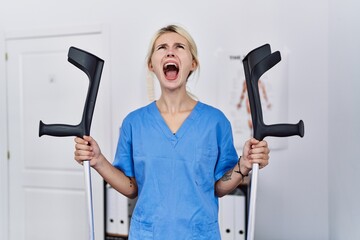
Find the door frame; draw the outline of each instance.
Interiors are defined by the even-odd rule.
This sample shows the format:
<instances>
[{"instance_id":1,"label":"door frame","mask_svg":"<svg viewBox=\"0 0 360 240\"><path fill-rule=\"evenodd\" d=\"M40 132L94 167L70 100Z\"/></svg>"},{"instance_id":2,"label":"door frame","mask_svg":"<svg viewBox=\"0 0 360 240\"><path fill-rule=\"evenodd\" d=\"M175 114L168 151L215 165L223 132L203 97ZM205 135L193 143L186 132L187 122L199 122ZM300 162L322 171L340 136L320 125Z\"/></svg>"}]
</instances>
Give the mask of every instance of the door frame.
<instances>
[{"instance_id":1,"label":"door frame","mask_svg":"<svg viewBox=\"0 0 360 240\"><path fill-rule=\"evenodd\" d=\"M104 54L103 59L107 59L107 66L110 66L109 27L102 24L94 24L96 25L66 26L55 28L50 28L34 29L30 30L26 29L22 30L18 30L0 31L0 69L4 69L4 71L0 71L0 108L3 109L0 113L0 192L2 197L0 199L0 239L9 239L9 162L11 159L11 154L9 150L9 139L8 110L7 71L6 61L7 55L6 43L8 40L32 38L54 37L75 35L90 34L101 34L103 41L103 48ZM106 97L105 102L109 104L111 100L110 93L110 82L101 88L106 93L102 95ZM110 75L108 70L104 69L102 77L110 81ZM109 126L111 126L111 110L110 108L106 110L109 117ZM109 127L108 140L111 141L111 132ZM103 149L108 152L111 152L111 149ZM102 228L105 233L105 227L103 224Z\"/></svg>"},{"instance_id":2,"label":"door frame","mask_svg":"<svg viewBox=\"0 0 360 240\"><path fill-rule=\"evenodd\" d=\"M6 65L5 56L6 58L5 43L5 34L2 32L0 32L0 69L4 70L0 72L0 109L2 109L0 113L0 190L1 194L0 201L0 239L8 239L8 195L8 145L8 138L7 109L7 98Z\"/></svg>"}]
</instances>

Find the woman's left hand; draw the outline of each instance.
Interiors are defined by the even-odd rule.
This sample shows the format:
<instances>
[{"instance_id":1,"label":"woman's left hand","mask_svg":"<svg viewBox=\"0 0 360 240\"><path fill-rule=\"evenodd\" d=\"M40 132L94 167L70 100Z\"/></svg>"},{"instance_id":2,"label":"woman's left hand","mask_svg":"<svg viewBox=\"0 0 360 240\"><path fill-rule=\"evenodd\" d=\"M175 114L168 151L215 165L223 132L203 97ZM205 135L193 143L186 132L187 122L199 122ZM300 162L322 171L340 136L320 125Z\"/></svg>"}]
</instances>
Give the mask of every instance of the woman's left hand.
<instances>
[{"instance_id":1,"label":"woman's left hand","mask_svg":"<svg viewBox=\"0 0 360 240\"><path fill-rule=\"evenodd\" d=\"M244 170L242 170L244 174L250 172L252 168L252 164L254 163L258 163L260 169L268 165L269 161L269 154L270 150L266 141L264 140L260 141L255 139L256 138L251 138L250 140L246 141L243 150L243 154L240 161L240 168Z\"/></svg>"}]
</instances>

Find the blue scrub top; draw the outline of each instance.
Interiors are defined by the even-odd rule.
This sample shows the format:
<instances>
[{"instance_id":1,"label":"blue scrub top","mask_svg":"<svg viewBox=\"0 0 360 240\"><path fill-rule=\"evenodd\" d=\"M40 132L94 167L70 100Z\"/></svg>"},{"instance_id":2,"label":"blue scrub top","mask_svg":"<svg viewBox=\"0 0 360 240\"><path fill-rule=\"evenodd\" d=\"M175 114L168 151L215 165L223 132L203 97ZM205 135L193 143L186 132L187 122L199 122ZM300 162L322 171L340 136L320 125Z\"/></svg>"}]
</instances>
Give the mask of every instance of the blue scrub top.
<instances>
[{"instance_id":1,"label":"blue scrub top","mask_svg":"<svg viewBox=\"0 0 360 240\"><path fill-rule=\"evenodd\" d=\"M186 120L175 134L168 128L157 107L155 102L152 103L131 113L124 119L121 130L115 158L113 165L124 172L128 177L135 177L138 187L138 200L132 216L129 239L134 240L142 240L153 239L160 240L197 239L216 240L220 239L218 220L218 199L215 194L214 189L215 182L220 178L237 163L238 157L233 142L231 127L229 121L221 111L204 103L198 102Z\"/></svg>"}]
</instances>

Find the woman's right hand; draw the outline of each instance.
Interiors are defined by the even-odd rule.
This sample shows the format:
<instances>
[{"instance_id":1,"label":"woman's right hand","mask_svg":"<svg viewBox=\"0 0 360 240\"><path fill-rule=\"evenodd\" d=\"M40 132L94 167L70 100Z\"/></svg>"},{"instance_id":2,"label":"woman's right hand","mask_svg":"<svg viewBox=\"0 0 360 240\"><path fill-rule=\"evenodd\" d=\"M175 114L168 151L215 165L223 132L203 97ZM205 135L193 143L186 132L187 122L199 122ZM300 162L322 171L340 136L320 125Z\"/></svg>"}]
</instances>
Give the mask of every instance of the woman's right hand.
<instances>
[{"instance_id":1,"label":"woman's right hand","mask_svg":"<svg viewBox=\"0 0 360 240\"><path fill-rule=\"evenodd\" d=\"M77 137L75 139L75 147L74 158L80 165L84 161L90 161L90 166L94 167L97 163L99 163L101 156L102 156L100 148L96 141L91 137L89 136L84 136L83 138Z\"/></svg>"}]
</instances>

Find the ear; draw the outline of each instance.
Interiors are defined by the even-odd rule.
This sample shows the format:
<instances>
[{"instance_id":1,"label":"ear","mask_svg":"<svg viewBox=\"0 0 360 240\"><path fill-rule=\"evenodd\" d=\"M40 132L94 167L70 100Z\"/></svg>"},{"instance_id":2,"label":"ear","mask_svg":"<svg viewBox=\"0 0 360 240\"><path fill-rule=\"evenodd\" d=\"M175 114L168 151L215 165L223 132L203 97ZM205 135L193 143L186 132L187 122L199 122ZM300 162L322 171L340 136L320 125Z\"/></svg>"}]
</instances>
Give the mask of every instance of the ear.
<instances>
[{"instance_id":1,"label":"ear","mask_svg":"<svg viewBox=\"0 0 360 240\"><path fill-rule=\"evenodd\" d=\"M152 72L153 72L154 68L153 70L153 66L151 62L149 63L148 64L148 70Z\"/></svg>"},{"instance_id":2,"label":"ear","mask_svg":"<svg viewBox=\"0 0 360 240\"><path fill-rule=\"evenodd\" d=\"M192 71L196 70L197 66L197 62L193 59L192 61L191 70Z\"/></svg>"}]
</instances>

